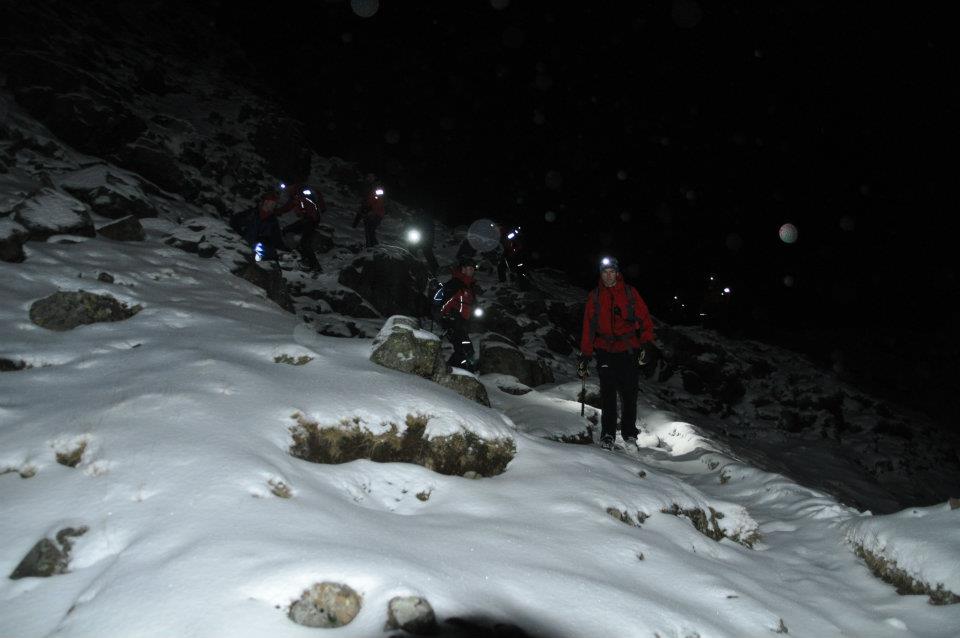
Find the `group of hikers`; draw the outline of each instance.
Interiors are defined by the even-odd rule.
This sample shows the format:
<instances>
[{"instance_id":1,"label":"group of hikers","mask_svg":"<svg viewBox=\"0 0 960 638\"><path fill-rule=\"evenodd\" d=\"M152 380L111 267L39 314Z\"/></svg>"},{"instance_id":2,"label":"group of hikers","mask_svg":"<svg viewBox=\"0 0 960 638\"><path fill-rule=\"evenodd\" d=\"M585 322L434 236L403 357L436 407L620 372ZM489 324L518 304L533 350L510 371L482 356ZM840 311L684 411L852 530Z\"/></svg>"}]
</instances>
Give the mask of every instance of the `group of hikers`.
<instances>
[{"instance_id":1,"label":"group of hikers","mask_svg":"<svg viewBox=\"0 0 960 638\"><path fill-rule=\"evenodd\" d=\"M601 418L600 447L613 450L618 430L628 450L636 450L638 430L636 424L640 370L647 362L647 347L654 340L653 326L647 306L635 288L625 283L616 258L606 256L600 261L598 285L586 297L576 374L584 381L589 375L589 364L595 360L600 388ZM264 195L255 211L248 212L245 217L234 216L233 224L253 249L256 260L279 261L278 250L286 233L300 233L299 251L303 268L317 272L321 269L313 245L320 216L328 208L321 194L302 184L282 185ZM478 370L477 356L469 333L470 321L481 312L477 302L480 291L475 279L479 251L465 239L459 249L450 280L432 290L435 317L454 350L447 364L473 372ZM521 228L498 223L501 244L496 252L498 280L515 282L522 291L530 289L531 283L524 264ZM363 224L366 248L378 246L377 230L385 215L385 190L368 175L368 188L362 198L353 222L353 228ZM434 225L432 218L423 212L416 214L407 238L411 249L421 251L434 281L439 273L439 265L433 251ZM281 230L279 217L290 211L296 212L297 220Z\"/></svg>"}]
</instances>

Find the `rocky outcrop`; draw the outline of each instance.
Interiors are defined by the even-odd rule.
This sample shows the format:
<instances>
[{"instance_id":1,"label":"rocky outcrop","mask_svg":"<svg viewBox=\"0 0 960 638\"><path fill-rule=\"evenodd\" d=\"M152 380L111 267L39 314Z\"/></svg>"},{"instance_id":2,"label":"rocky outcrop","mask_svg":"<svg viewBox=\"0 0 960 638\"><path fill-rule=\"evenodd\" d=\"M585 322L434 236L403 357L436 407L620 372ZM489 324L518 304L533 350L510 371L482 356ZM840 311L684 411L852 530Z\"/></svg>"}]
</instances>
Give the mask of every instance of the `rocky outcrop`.
<instances>
[{"instance_id":1,"label":"rocky outcrop","mask_svg":"<svg viewBox=\"0 0 960 638\"><path fill-rule=\"evenodd\" d=\"M274 301L280 307L289 312L294 312L294 307L284 279L280 270L275 264L267 263L259 265L251 261L233 271L235 275L247 281L264 290L268 298Z\"/></svg>"},{"instance_id":2,"label":"rocky outcrop","mask_svg":"<svg viewBox=\"0 0 960 638\"><path fill-rule=\"evenodd\" d=\"M480 349L480 374L500 374L513 376L525 386L534 387L554 381L554 376L552 371L543 360L531 355L527 355L523 351L504 336L493 333L487 333L481 342Z\"/></svg>"},{"instance_id":3,"label":"rocky outcrop","mask_svg":"<svg viewBox=\"0 0 960 638\"><path fill-rule=\"evenodd\" d=\"M14 214L14 220L26 230L30 240L44 240L54 235L71 234L94 237L96 233L87 206L78 200L52 188L45 188L19 206Z\"/></svg>"},{"instance_id":4,"label":"rocky outcrop","mask_svg":"<svg viewBox=\"0 0 960 638\"><path fill-rule=\"evenodd\" d=\"M145 241L145 232L143 226L136 217L131 215L105 225L97 229L98 234L109 239L117 241Z\"/></svg>"},{"instance_id":5,"label":"rocky outcrop","mask_svg":"<svg viewBox=\"0 0 960 638\"><path fill-rule=\"evenodd\" d=\"M397 314L417 317L426 314L427 304L424 292L427 281L427 271L426 266L403 249L388 247L378 247L371 252L366 253L353 261L351 265L341 271L338 282L352 289L369 302L381 315L386 316Z\"/></svg>"},{"instance_id":6,"label":"rocky outcrop","mask_svg":"<svg viewBox=\"0 0 960 638\"><path fill-rule=\"evenodd\" d=\"M451 371L442 360L441 352L442 348L440 339L432 333L421 329L419 319L405 316L393 316L388 319L374 341L371 360L385 367L431 379L441 385L453 390L467 398L489 407L490 403L485 387L473 374L461 371Z\"/></svg>"},{"instance_id":7,"label":"rocky outcrop","mask_svg":"<svg viewBox=\"0 0 960 638\"><path fill-rule=\"evenodd\" d=\"M55 331L67 331L82 325L104 322L112 322L125 320L137 314L142 308L138 305L129 307L109 295L99 295L81 290L76 292L58 292L32 303L29 312L31 321L38 326Z\"/></svg>"}]
</instances>

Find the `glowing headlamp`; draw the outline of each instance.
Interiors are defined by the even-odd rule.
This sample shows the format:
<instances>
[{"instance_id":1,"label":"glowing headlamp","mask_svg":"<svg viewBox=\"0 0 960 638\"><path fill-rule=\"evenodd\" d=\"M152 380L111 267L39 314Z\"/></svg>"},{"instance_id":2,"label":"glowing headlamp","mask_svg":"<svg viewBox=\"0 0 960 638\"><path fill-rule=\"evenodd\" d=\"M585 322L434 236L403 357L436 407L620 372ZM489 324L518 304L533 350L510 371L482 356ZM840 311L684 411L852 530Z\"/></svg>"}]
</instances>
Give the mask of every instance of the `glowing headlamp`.
<instances>
[{"instance_id":1,"label":"glowing headlamp","mask_svg":"<svg viewBox=\"0 0 960 638\"><path fill-rule=\"evenodd\" d=\"M484 314L483 308L478 307L474 309L473 314L476 317L482 317Z\"/></svg>"},{"instance_id":2,"label":"glowing headlamp","mask_svg":"<svg viewBox=\"0 0 960 638\"><path fill-rule=\"evenodd\" d=\"M604 257L601 261L601 265L605 267L607 267L611 266L612 262L610 258L608 257Z\"/></svg>"},{"instance_id":3,"label":"glowing headlamp","mask_svg":"<svg viewBox=\"0 0 960 638\"><path fill-rule=\"evenodd\" d=\"M381 197L384 195L384 191L383 188L377 188L375 191L375 196L377 197Z\"/></svg>"},{"instance_id":4,"label":"glowing headlamp","mask_svg":"<svg viewBox=\"0 0 960 638\"><path fill-rule=\"evenodd\" d=\"M414 228L410 228L407 232L406 236L408 243L415 244L419 243L422 237L420 231Z\"/></svg>"},{"instance_id":5,"label":"glowing headlamp","mask_svg":"<svg viewBox=\"0 0 960 638\"><path fill-rule=\"evenodd\" d=\"M308 196L312 195L312 191L309 189L303 189L302 194Z\"/></svg>"}]
</instances>

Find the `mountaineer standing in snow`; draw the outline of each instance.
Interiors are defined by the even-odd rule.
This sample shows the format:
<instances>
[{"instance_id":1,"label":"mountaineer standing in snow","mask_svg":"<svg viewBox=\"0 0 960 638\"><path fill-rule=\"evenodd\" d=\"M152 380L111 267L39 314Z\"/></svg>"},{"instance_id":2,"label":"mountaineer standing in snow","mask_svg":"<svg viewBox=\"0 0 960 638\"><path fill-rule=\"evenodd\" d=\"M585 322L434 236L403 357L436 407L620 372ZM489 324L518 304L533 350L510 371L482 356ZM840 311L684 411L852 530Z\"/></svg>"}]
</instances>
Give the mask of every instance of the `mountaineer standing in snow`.
<instances>
[{"instance_id":1,"label":"mountaineer standing in snow","mask_svg":"<svg viewBox=\"0 0 960 638\"><path fill-rule=\"evenodd\" d=\"M602 413L600 447L613 450L617 427L617 399L619 394L622 406L619 428L628 451L637 451L636 405L638 396L639 370L645 363L646 352L645 345L654 339L653 326L646 304L634 287L626 284L620 272L617 260L606 256L601 262L599 286L589 293L585 306L578 371L580 378L588 377L588 365L595 353L600 384Z\"/></svg>"},{"instance_id":2,"label":"mountaineer standing in snow","mask_svg":"<svg viewBox=\"0 0 960 638\"><path fill-rule=\"evenodd\" d=\"M468 332L469 321L474 315L477 292L475 286L474 276L476 267L475 261L469 257L461 257L450 281L443 285L444 301L440 311L440 323L454 350L448 361L448 365L474 372L478 369L473 345Z\"/></svg>"},{"instance_id":3,"label":"mountaineer standing in snow","mask_svg":"<svg viewBox=\"0 0 960 638\"><path fill-rule=\"evenodd\" d=\"M362 200L358 211L353 222L353 227L356 228L360 221L363 221L365 233L365 247L371 248L379 244L376 235L376 231L383 219L385 212L384 189L380 186L375 186Z\"/></svg>"},{"instance_id":4,"label":"mountaineer standing in snow","mask_svg":"<svg viewBox=\"0 0 960 638\"><path fill-rule=\"evenodd\" d=\"M246 243L254 252L255 261L278 261L278 250L283 244L279 222L275 213L278 196L277 191L268 191L261 199L257 207L253 209L247 209L232 216L230 222L233 229L243 236Z\"/></svg>"},{"instance_id":5,"label":"mountaineer standing in snow","mask_svg":"<svg viewBox=\"0 0 960 638\"><path fill-rule=\"evenodd\" d=\"M291 210L296 212L298 219L284 229L284 233L301 233L299 248L303 262L311 271L320 272L320 265L314 251L313 242L319 220L320 214L326 211L326 204L319 192L303 185L288 187L280 186L289 198L282 206L276 210L276 215L280 216Z\"/></svg>"}]
</instances>

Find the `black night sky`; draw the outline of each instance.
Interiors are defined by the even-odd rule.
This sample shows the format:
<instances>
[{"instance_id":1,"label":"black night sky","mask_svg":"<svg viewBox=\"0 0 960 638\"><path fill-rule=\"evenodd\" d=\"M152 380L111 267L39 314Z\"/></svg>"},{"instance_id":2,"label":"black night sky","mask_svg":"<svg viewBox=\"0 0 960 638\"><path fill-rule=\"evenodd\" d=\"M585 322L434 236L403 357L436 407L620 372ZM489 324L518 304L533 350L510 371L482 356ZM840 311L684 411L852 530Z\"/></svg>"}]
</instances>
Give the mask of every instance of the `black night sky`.
<instances>
[{"instance_id":1,"label":"black night sky","mask_svg":"<svg viewBox=\"0 0 960 638\"><path fill-rule=\"evenodd\" d=\"M289 2L270 3L277 20L239 13L223 2L217 24L244 44L250 60L288 109L306 122L318 152L357 160L409 204L422 205L450 224L487 216L526 225L528 241L542 263L572 270L588 284L597 255L612 251L662 315L671 295L685 290L693 301L707 273L716 273L735 290L740 323L811 327L939 321L955 278L945 253L949 238L931 223L943 207L947 66L945 43L933 34L940 15L896 12L870 3L784 2L693 2L572 3L564 9L545 2L479 0L467 2L381 2L375 16L360 18L347 2L316 2L294 10ZM778 228L789 221L800 230L791 246L778 239Z\"/></svg>"}]
</instances>

